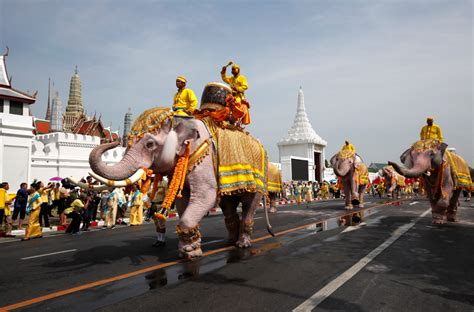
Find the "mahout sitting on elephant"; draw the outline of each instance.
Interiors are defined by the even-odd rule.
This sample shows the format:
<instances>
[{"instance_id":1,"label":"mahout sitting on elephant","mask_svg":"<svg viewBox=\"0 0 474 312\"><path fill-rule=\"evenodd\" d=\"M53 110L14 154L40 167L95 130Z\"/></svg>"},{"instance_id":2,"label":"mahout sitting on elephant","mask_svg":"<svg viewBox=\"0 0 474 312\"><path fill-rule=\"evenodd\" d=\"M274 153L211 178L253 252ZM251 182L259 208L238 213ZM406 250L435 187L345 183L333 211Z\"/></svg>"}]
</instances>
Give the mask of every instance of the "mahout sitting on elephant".
<instances>
[{"instance_id":1,"label":"mahout sitting on elephant","mask_svg":"<svg viewBox=\"0 0 474 312\"><path fill-rule=\"evenodd\" d=\"M447 144L441 142L435 139L427 139L416 142L400 156L401 166L395 162L388 162L397 172L408 178L414 178L423 177L423 184L432 208L432 224L443 224L445 220L453 222L457 222L458 199L462 189L473 190L469 168L465 160L458 155L452 152L447 150Z\"/></svg>"},{"instance_id":2,"label":"mahout sitting on elephant","mask_svg":"<svg viewBox=\"0 0 474 312\"><path fill-rule=\"evenodd\" d=\"M363 162L360 156L356 154L353 150L343 149L333 156L330 161L335 174L342 179L342 183L345 196L345 209L352 209L354 204L363 209L364 205L363 197L368 183L368 171L367 167Z\"/></svg>"},{"instance_id":3,"label":"mahout sitting on elephant","mask_svg":"<svg viewBox=\"0 0 474 312\"><path fill-rule=\"evenodd\" d=\"M165 199L163 206L168 201L175 201L180 220L176 228L179 239L179 248L180 256L190 258L202 256L199 223L211 208L215 208L217 199L224 215L230 241L240 247L250 247L255 211L263 197L267 195L267 175L268 161L266 152L259 142L246 133L232 129L222 129L210 118L198 119L186 117L173 116L173 112L169 108L157 107L143 112L134 123L129 138L129 146L120 162L112 166L105 165L100 156L107 150L118 146L116 142L100 145L90 153L90 164L96 178L109 185L131 184L134 176L141 175L143 168L150 169L156 174L170 177L169 193L177 197ZM242 217L240 218L236 209L242 203ZM266 227L271 230L270 224Z\"/></svg>"}]
</instances>

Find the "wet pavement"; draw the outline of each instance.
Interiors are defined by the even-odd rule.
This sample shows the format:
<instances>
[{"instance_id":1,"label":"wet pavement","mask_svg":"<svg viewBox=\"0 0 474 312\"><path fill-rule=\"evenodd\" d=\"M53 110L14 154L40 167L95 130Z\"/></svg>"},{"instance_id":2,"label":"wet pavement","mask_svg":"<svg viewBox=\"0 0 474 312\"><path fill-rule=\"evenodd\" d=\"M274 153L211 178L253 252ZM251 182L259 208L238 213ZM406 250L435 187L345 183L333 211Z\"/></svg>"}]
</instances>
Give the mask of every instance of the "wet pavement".
<instances>
[{"instance_id":1,"label":"wet pavement","mask_svg":"<svg viewBox=\"0 0 474 312\"><path fill-rule=\"evenodd\" d=\"M137 310L208 311L236 310L291 311L382 243L401 226L412 221L428 208L427 202L420 200L382 207L380 202L369 198L362 223L349 226L353 217L340 218L345 214L341 201L314 203L310 205L283 207L271 219L277 238L268 238L262 212L257 213L255 238L262 238L249 249L227 248L222 216L208 217L202 223L203 251L211 254L195 261L178 261L176 249L177 241L175 234L170 233L166 247L160 249L149 247L153 242L153 225L89 233L77 237L63 236L21 243L17 242L0 245L0 260L5 265L11 264L15 269L0 276L0 307L132 272L144 271L122 279L105 283L24 307L22 310L43 311ZM474 207L464 204L460 210L461 222L440 228L431 226L429 216L422 218L397 241L319 305L316 309L353 311L370 310L405 311L407 297L410 303L410 311L425 310L435 311L454 308L458 311L472 311L474 283L471 267L474 262L472 239L474 235ZM61 254L36 258L31 257L59 251L68 251Z\"/></svg>"}]
</instances>

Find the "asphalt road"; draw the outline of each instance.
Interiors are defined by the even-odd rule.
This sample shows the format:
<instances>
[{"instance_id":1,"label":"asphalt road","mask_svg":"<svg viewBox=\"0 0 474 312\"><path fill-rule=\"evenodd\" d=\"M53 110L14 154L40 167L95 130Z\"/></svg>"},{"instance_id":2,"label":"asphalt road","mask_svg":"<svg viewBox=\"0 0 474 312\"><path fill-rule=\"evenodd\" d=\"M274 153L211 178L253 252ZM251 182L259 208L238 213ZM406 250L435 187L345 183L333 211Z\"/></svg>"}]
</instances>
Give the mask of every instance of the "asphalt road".
<instances>
[{"instance_id":1,"label":"asphalt road","mask_svg":"<svg viewBox=\"0 0 474 312\"><path fill-rule=\"evenodd\" d=\"M430 214L422 216L428 209L428 202L421 200L410 200L399 205L379 207L382 203L370 198L368 207L377 207L366 211L363 225L339 228L336 216L344 212L342 201L319 202L309 205L281 207L276 215L270 216L276 232L289 231L274 238L267 238L262 211L257 214L255 238L264 237L249 249L226 248L223 216L213 216L204 219L201 225L204 251L212 254L195 261L177 261L177 239L173 231L176 221L170 222L167 245L163 248L153 248L154 228L152 224L141 226L89 232L79 236L60 235L24 242L0 243L0 262L3 269L0 275L0 308L20 302L25 304L20 310L43 311L128 311L132 309L139 311L290 311L294 309L324 311L474 311L474 246L474 205L463 201L459 213L461 222L438 227L430 225ZM24 302L42 296L51 296L34 302ZM329 219L322 224L305 226L323 219Z\"/></svg>"}]
</instances>

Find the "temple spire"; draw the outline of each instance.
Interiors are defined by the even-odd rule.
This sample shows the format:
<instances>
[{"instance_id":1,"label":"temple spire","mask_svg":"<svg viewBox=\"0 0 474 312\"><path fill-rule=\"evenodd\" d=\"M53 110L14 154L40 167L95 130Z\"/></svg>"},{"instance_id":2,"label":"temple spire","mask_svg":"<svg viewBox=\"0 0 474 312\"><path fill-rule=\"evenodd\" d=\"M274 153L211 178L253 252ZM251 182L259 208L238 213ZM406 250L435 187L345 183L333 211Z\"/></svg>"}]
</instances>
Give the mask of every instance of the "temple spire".
<instances>
[{"instance_id":1,"label":"temple spire","mask_svg":"<svg viewBox=\"0 0 474 312\"><path fill-rule=\"evenodd\" d=\"M81 117L84 113L84 109L82 100L81 87L81 83L80 78L78 74L78 70L76 65L74 76L72 76L70 84L70 89L68 103L64 117L64 131L71 131L74 124L77 118Z\"/></svg>"},{"instance_id":2,"label":"temple spire","mask_svg":"<svg viewBox=\"0 0 474 312\"><path fill-rule=\"evenodd\" d=\"M51 82L51 78L48 78L48 92L47 109L45 119L45 120L52 121L51 116Z\"/></svg>"},{"instance_id":3,"label":"temple spire","mask_svg":"<svg viewBox=\"0 0 474 312\"><path fill-rule=\"evenodd\" d=\"M315 131L312 126L305 110L304 95L301 85L298 94L297 110L292 127L289 129L286 137L282 138L278 144L293 143L311 143L318 144L326 146L327 142L322 139Z\"/></svg>"}]
</instances>

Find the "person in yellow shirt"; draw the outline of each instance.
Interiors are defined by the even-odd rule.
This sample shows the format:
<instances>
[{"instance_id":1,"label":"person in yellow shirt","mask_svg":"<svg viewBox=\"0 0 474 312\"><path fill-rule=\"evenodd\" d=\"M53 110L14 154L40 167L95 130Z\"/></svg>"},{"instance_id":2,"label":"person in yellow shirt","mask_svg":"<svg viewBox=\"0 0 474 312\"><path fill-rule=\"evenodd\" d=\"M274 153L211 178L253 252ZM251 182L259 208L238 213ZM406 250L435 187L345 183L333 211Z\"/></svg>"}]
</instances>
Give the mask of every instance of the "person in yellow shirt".
<instances>
[{"instance_id":1,"label":"person in yellow shirt","mask_svg":"<svg viewBox=\"0 0 474 312\"><path fill-rule=\"evenodd\" d=\"M224 66L221 71L221 76L222 80L230 86L232 90L232 94L235 99L235 104L232 109L232 113L233 117L241 121L241 123L245 125L250 124L251 121L249 111L250 106L249 102L245 98L244 92L248 89L248 85L247 80L245 76L240 74L240 66L236 64L232 64L232 76L227 76L226 73L227 66Z\"/></svg>"},{"instance_id":2,"label":"person in yellow shirt","mask_svg":"<svg viewBox=\"0 0 474 312\"><path fill-rule=\"evenodd\" d=\"M42 229L39 222L40 211L42 202L41 195L39 192L44 186L41 182L37 182L32 185L34 191L28 199L27 214L29 214L29 219L28 226L25 233L25 237L21 240L29 240L32 238L42 238Z\"/></svg>"},{"instance_id":3,"label":"person in yellow shirt","mask_svg":"<svg viewBox=\"0 0 474 312\"><path fill-rule=\"evenodd\" d=\"M436 139L442 143L443 142L443 138L442 134L441 129L438 124L434 124L434 118L432 117L428 117L427 120L427 125L423 126L420 133L420 140L432 139Z\"/></svg>"},{"instance_id":4,"label":"person in yellow shirt","mask_svg":"<svg viewBox=\"0 0 474 312\"><path fill-rule=\"evenodd\" d=\"M141 225L143 222L143 195L138 188L137 185L133 185L132 195L130 201L131 206L130 213L130 225L132 226L137 225Z\"/></svg>"},{"instance_id":5,"label":"person in yellow shirt","mask_svg":"<svg viewBox=\"0 0 474 312\"><path fill-rule=\"evenodd\" d=\"M39 191L41 198L42 202L41 207L39 221L41 226L43 226L43 218L44 220L44 226L46 227L50 227L49 217L50 213L49 206L49 198L51 189L53 185L51 183L46 187L42 187ZM44 184L40 182L42 185Z\"/></svg>"},{"instance_id":6,"label":"person in yellow shirt","mask_svg":"<svg viewBox=\"0 0 474 312\"><path fill-rule=\"evenodd\" d=\"M187 79L183 76L178 76L176 79L176 86L178 90L174 97L173 107L172 108L176 116L189 116L193 114L198 105L198 101L193 90L186 88Z\"/></svg>"},{"instance_id":7,"label":"person in yellow shirt","mask_svg":"<svg viewBox=\"0 0 474 312\"><path fill-rule=\"evenodd\" d=\"M86 194L82 194L81 193L80 198L75 199L71 204L71 206L65 209L64 212L67 217L72 218L71 222L65 231L67 233L69 233L73 235L81 233L80 232L81 214L84 207L84 202L86 198Z\"/></svg>"},{"instance_id":8,"label":"person in yellow shirt","mask_svg":"<svg viewBox=\"0 0 474 312\"><path fill-rule=\"evenodd\" d=\"M3 182L0 186L0 211L1 209L0 216L0 225L4 223L5 224L4 231L4 236L9 237L14 237L14 235L11 235L12 227L12 222L10 204L11 206L12 199L8 193L9 187L9 183L7 182Z\"/></svg>"},{"instance_id":9,"label":"person in yellow shirt","mask_svg":"<svg viewBox=\"0 0 474 312\"><path fill-rule=\"evenodd\" d=\"M347 150L351 151L356 152L354 145L352 144L347 140L345 140L345 144L343 145L341 149L342 151Z\"/></svg>"}]
</instances>

